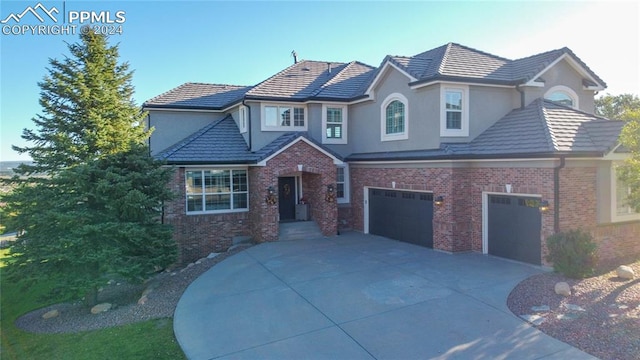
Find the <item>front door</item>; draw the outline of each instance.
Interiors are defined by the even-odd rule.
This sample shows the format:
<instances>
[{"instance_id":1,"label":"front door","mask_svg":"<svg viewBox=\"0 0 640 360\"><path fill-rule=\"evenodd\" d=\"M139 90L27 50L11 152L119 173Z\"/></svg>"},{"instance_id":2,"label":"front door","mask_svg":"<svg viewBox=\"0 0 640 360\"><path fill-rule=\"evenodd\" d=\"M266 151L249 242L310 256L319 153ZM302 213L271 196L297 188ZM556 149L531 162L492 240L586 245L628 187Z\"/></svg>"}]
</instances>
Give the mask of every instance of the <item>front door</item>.
<instances>
[{"instance_id":1,"label":"front door","mask_svg":"<svg viewBox=\"0 0 640 360\"><path fill-rule=\"evenodd\" d=\"M295 177L279 177L278 180L278 193L279 209L280 221L291 221L295 220L296 189L295 188Z\"/></svg>"}]
</instances>

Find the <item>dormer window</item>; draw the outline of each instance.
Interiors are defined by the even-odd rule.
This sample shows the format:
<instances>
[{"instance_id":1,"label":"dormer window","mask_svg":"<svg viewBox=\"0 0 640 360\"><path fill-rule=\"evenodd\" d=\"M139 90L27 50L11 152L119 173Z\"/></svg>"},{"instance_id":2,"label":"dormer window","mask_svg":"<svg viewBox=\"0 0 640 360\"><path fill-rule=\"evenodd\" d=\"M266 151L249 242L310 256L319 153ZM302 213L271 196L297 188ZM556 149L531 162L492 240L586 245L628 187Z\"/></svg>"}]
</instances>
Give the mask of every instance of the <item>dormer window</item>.
<instances>
[{"instance_id":1,"label":"dormer window","mask_svg":"<svg viewBox=\"0 0 640 360\"><path fill-rule=\"evenodd\" d=\"M555 103L566 106L574 108L578 108L578 97L576 93L571 88L564 86L560 85L553 87L546 92L544 98Z\"/></svg>"}]
</instances>

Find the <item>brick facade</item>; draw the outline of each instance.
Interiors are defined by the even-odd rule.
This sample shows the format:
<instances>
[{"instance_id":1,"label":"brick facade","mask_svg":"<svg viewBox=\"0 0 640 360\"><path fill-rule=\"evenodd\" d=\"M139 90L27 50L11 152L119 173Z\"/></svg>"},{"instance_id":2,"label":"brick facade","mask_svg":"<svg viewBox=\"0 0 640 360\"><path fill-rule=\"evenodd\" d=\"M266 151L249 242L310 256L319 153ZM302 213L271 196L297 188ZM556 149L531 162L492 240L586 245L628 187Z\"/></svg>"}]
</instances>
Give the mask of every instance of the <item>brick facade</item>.
<instances>
[{"instance_id":1,"label":"brick facade","mask_svg":"<svg viewBox=\"0 0 640 360\"><path fill-rule=\"evenodd\" d=\"M377 168L352 166L350 170L352 199L349 211L342 211L340 215L350 217L340 222L353 224L354 229L364 231L364 186L393 189L402 190L428 191L445 199L444 203L434 209L433 228L435 249L452 252L473 250L482 252L483 203L483 193L506 193L506 184L511 184L511 194L539 196L550 203L550 210L541 215L542 225L541 233L542 263L548 265L544 259L547 254L546 239L555 233L554 167L476 167L433 167L415 168L381 167ZM591 231L597 244L601 266L609 266L624 260L637 258L640 254L640 222L632 222L616 224L597 224L597 169L593 167L566 167L560 170L560 198L559 231L581 228Z\"/></svg>"},{"instance_id":2,"label":"brick facade","mask_svg":"<svg viewBox=\"0 0 640 360\"><path fill-rule=\"evenodd\" d=\"M277 189L279 176L301 176L304 196L310 203L311 220L316 221L325 236L337 235L338 213L336 202L326 202L327 186L332 183L335 187L336 169L332 158L303 141L298 141L284 151L267 161L266 166L250 166L248 170L249 194L249 211L233 213L186 215L186 207L185 168L178 168L175 172L170 184L171 189L176 195L176 199L165 205L163 221L173 226L174 237L179 247L179 263L192 262L213 252L225 251L230 247L235 236L250 236L254 242L274 241L278 239L279 226L279 215L278 204L268 204L265 200L267 196L267 189L271 186ZM297 166L302 164L302 172Z\"/></svg>"},{"instance_id":3,"label":"brick facade","mask_svg":"<svg viewBox=\"0 0 640 360\"><path fill-rule=\"evenodd\" d=\"M170 184L171 189L176 195L175 201L165 204L163 221L173 226L174 238L178 244L179 252L179 263L186 263L191 262L206 256L212 252L219 252L226 251L232 244L233 236L250 236L250 218L248 212L243 212L220 214L208 214L186 215L186 206L185 168L178 168L175 172Z\"/></svg>"}]
</instances>

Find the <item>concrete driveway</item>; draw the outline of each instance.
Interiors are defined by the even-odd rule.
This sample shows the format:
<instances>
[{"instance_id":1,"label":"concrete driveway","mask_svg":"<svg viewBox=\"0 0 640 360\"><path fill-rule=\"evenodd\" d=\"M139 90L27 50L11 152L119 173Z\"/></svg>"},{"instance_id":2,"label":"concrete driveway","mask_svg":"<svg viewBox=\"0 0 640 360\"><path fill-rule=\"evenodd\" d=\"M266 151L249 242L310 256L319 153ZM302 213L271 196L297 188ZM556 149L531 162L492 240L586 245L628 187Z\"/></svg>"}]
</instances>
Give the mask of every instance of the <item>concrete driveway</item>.
<instances>
[{"instance_id":1,"label":"concrete driveway","mask_svg":"<svg viewBox=\"0 0 640 360\"><path fill-rule=\"evenodd\" d=\"M202 275L188 287L178 304L174 316L174 330L179 343L189 359L595 359L588 355L535 329L511 313L506 306L507 296L516 284L526 277L541 272L539 268L473 253L451 255L380 237L351 232L335 237L299 241L267 243L252 247L223 261Z\"/></svg>"}]
</instances>

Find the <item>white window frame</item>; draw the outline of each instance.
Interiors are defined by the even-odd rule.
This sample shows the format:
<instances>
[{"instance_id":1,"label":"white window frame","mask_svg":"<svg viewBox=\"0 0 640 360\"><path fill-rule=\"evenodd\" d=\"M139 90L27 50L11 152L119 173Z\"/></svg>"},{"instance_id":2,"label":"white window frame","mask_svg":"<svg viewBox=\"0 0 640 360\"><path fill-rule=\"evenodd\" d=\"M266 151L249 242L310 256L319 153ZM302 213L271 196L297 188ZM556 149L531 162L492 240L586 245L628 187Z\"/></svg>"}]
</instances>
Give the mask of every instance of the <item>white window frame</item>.
<instances>
[{"instance_id":1,"label":"white window frame","mask_svg":"<svg viewBox=\"0 0 640 360\"><path fill-rule=\"evenodd\" d=\"M347 131L348 125L348 107L345 105L323 104L322 107L322 144L348 144L348 136ZM331 138L327 137L327 127L328 123L327 118L327 112L329 108L334 109L340 109L342 114L341 131L341 138Z\"/></svg>"},{"instance_id":2,"label":"white window frame","mask_svg":"<svg viewBox=\"0 0 640 360\"><path fill-rule=\"evenodd\" d=\"M185 213L188 215L213 214L235 213L242 212L249 212L249 175L248 168L244 167L226 167L224 168L214 167L212 168L187 168L184 173L185 199ZM198 195L202 196L202 208L205 209L205 195L210 194L218 194L216 193L206 193L204 187L205 185L203 181L202 186L202 192L196 193L189 193L188 186L188 172L201 172L203 180L204 179L204 171L214 171L216 170L229 171L230 181L231 187L229 193L225 192L224 194L229 194L230 198L230 209L212 210L188 211L188 197L191 195ZM233 175L234 171L243 171L246 173L247 191L235 192L233 189ZM234 208L233 194L242 194L246 194L247 208Z\"/></svg>"},{"instance_id":3,"label":"white window frame","mask_svg":"<svg viewBox=\"0 0 640 360\"><path fill-rule=\"evenodd\" d=\"M344 166L340 165L336 167L344 170L344 177L343 181L344 187L344 197L336 197L338 203L349 203L350 201L350 192L349 173L349 169L348 164L345 163ZM336 184L338 184L337 177L336 175Z\"/></svg>"},{"instance_id":4,"label":"white window frame","mask_svg":"<svg viewBox=\"0 0 640 360\"><path fill-rule=\"evenodd\" d=\"M547 98L553 93L560 92L565 94L572 99L573 104L571 107L575 109L579 109L579 98L576 92L572 89L566 86L562 85L552 86L548 91L545 92L544 97L546 99L550 101L554 101Z\"/></svg>"},{"instance_id":5,"label":"white window frame","mask_svg":"<svg viewBox=\"0 0 640 360\"><path fill-rule=\"evenodd\" d=\"M635 221L640 220L640 213L636 212L631 212L634 210L630 207L630 212L626 214L618 214L617 210L618 206L617 191L618 181L618 177L617 173L616 168L622 164L619 162L613 162L611 168L611 176L610 180L611 186L611 221L616 222Z\"/></svg>"},{"instance_id":6,"label":"white window frame","mask_svg":"<svg viewBox=\"0 0 640 360\"><path fill-rule=\"evenodd\" d=\"M261 103L261 131L307 131L309 122L308 113L306 105L298 103ZM280 112L280 108L291 108L292 112L289 126L284 126L280 125L276 126L267 126L266 121L266 109L270 107L276 107L279 114ZM294 116L295 108L303 109L304 117L304 126L295 126L295 121Z\"/></svg>"},{"instance_id":7,"label":"white window frame","mask_svg":"<svg viewBox=\"0 0 640 360\"><path fill-rule=\"evenodd\" d=\"M240 132L241 133L246 133L247 131L247 117L248 107L241 105L238 110L238 124Z\"/></svg>"},{"instance_id":8,"label":"white window frame","mask_svg":"<svg viewBox=\"0 0 640 360\"><path fill-rule=\"evenodd\" d=\"M409 108L408 99L403 95L399 93L393 93L388 95L381 104L380 112L381 114L381 141L391 141L404 140L408 139L409 129ZM404 132L400 133L388 134L386 132L386 110L388 105L392 102L396 100L400 102L404 105Z\"/></svg>"},{"instance_id":9,"label":"white window frame","mask_svg":"<svg viewBox=\"0 0 640 360\"><path fill-rule=\"evenodd\" d=\"M469 85L449 84L442 84L440 95L440 137L469 137ZM446 104L446 94L450 91L462 92L462 106L461 129L447 129L447 121L446 117L447 113Z\"/></svg>"}]
</instances>

